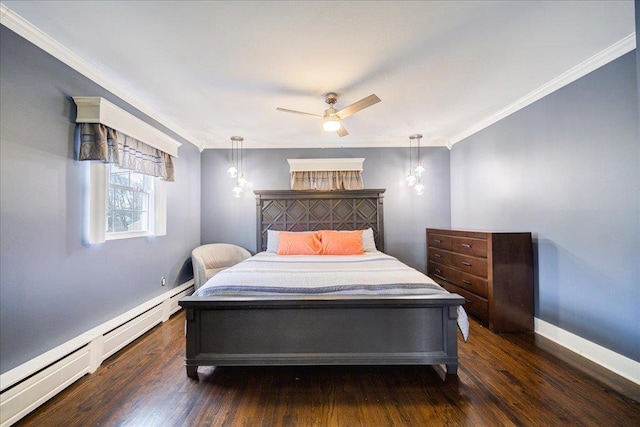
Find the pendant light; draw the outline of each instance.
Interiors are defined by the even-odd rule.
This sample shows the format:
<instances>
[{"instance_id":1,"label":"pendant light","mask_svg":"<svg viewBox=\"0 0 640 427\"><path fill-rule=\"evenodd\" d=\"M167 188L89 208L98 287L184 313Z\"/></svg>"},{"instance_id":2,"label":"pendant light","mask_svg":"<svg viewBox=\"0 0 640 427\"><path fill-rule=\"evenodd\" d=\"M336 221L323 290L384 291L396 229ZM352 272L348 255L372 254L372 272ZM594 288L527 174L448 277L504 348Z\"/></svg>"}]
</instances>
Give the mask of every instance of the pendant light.
<instances>
[{"instance_id":1,"label":"pendant light","mask_svg":"<svg viewBox=\"0 0 640 427\"><path fill-rule=\"evenodd\" d=\"M425 170L426 169L422 166L420 148L420 140L423 136L420 134L414 134L409 137L410 142L409 145L409 173L406 179L408 187L413 187L417 194L420 195L424 192L424 186L421 181L421 177ZM415 168L413 168L412 159L412 144L414 140L417 147L417 164Z\"/></svg>"},{"instance_id":2,"label":"pendant light","mask_svg":"<svg viewBox=\"0 0 640 427\"><path fill-rule=\"evenodd\" d=\"M407 184L410 188L414 186L416 182L416 178L413 172L412 151L412 139L410 136L409 143L409 172L406 178Z\"/></svg>"},{"instance_id":3,"label":"pendant light","mask_svg":"<svg viewBox=\"0 0 640 427\"><path fill-rule=\"evenodd\" d=\"M242 148L243 138L240 136L231 136L232 150L232 163L228 170L228 171L232 178L235 178L235 183L232 190L234 197L239 198L243 192L246 185L246 179L244 176L242 168L243 166L243 155Z\"/></svg>"},{"instance_id":4,"label":"pendant light","mask_svg":"<svg viewBox=\"0 0 640 427\"><path fill-rule=\"evenodd\" d=\"M237 166L235 159L235 141L233 136L231 139L231 156L229 168L228 167L227 171L231 178L236 178L237 174L238 171Z\"/></svg>"}]
</instances>

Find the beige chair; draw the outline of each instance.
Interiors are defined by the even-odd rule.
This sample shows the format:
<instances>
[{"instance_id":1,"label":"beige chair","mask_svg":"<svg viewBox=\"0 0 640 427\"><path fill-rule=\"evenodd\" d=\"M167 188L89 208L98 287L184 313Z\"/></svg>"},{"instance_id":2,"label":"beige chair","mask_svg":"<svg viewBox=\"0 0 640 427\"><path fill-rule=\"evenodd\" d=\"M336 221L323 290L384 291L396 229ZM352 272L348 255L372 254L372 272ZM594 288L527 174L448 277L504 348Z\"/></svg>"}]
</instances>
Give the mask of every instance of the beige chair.
<instances>
[{"instance_id":1,"label":"beige chair","mask_svg":"<svg viewBox=\"0 0 640 427\"><path fill-rule=\"evenodd\" d=\"M246 249L232 244L220 243L201 245L192 251L192 261L194 273L195 285L196 290L205 283L210 278L219 272L240 262L252 256Z\"/></svg>"}]
</instances>

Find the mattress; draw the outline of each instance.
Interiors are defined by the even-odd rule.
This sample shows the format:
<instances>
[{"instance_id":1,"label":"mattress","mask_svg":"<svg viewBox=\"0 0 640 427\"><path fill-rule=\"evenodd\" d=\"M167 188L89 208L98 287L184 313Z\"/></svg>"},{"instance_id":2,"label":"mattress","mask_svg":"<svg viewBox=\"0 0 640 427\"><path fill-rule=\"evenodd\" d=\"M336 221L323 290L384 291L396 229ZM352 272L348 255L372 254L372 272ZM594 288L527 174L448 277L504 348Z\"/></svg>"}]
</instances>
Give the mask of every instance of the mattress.
<instances>
[{"instance_id":1,"label":"mattress","mask_svg":"<svg viewBox=\"0 0 640 427\"><path fill-rule=\"evenodd\" d=\"M369 252L362 255L299 255L285 256L262 252L216 274L194 293L195 296L258 296L299 295L421 295L430 297L445 296L451 294L424 274L412 268L389 255L381 252ZM468 336L469 324L463 308L458 306L458 324L465 340Z\"/></svg>"}]
</instances>

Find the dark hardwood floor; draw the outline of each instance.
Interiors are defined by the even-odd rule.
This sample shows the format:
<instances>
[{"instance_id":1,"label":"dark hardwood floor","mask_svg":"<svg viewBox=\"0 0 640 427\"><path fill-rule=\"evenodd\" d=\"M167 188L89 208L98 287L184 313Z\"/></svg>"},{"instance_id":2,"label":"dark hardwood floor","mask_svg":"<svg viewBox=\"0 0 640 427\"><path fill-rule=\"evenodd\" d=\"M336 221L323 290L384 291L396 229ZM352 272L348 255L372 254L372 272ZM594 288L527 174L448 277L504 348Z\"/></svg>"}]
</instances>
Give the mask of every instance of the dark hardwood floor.
<instances>
[{"instance_id":1,"label":"dark hardwood floor","mask_svg":"<svg viewBox=\"0 0 640 427\"><path fill-rule=\"evenodd\" d=\"M181 312L105 362L95 373L84 377L18 423L24 426L203 426L211 425L241 426L393 426L458 425L481 426L513 425L536 426L574 425L611 426L640 426L640 386L613 374L548 341L530 334L493 334L472 319L470 341L459 343L460 365L458 377L445 376L443 367L413 366L268 367L264 368L246 367L199 368L199 382L187 378L183 364L184 350L183 324L185 315Z\"/></svg>"}]
</instances>

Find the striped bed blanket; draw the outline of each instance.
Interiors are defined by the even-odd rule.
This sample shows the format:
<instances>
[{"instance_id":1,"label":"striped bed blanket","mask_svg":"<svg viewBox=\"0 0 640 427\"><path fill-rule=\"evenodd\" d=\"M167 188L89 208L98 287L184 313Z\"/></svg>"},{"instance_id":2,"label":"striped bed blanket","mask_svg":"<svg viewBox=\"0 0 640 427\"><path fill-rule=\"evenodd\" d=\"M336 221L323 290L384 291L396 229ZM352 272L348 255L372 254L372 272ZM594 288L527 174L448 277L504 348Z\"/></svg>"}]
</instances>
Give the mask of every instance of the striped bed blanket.
<instances>
[{"instance_id":1,"label":"striped bed blanket","mask_svg":"<svg viewBox=\"0 0 640 427\"><path fill-rule=\"evenodd\" d=\"M438 295L450 294L426 275L408 266L391 256L378 251L355 256L333 256L329 255L315 256L285 256L262 252L252 257L216 274L194 293L194 296L283 295ZM469 328L468 320L463 308L458 306L458 324L466 342Z\"/></svg>"}]
</instances>

